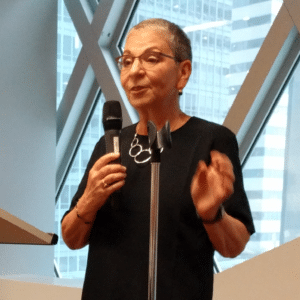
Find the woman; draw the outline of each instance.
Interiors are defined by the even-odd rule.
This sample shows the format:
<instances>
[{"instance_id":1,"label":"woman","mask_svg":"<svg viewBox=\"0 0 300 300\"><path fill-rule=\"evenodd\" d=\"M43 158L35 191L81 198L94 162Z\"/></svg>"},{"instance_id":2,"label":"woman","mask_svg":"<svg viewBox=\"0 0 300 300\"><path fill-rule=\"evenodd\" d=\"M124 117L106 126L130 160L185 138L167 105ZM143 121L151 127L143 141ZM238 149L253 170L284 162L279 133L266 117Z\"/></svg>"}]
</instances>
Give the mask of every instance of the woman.
<instances>
[{"instance_id":1,"label":"woman","mask_svg":"<svg viewBox=\"0 0 300 300\"><path fill-rule=\"evenodd\" d=\"M150 172L148 156L147 121L152 120L159 130L169 120L173 144L172 149L164 149L161 155L160 196L158 253L157 299L189 300L200 299L212 299L213 281L213 255L215 250L227 257L234 257L241 253L254 230L252 219L243 185L236 140L233 134L226 128L185 114L179 108L179 97L190 76L192 59L190 43L184 32L177 25L161 19L151 19L144 21L133 28L128 35L122 57L118 58L118 64L121 70L121 82L130 103L137 111L140 118L138 123L123 129L121 135L122 164L111 163L118 158L118 154L105 154L105 147L103 137L97 144L90 160L84 177L72 202L70 209L65 215L62 221L62 235L67 245L72 249L78 249L90 244L86 275L82 299L122 299L139 300L147 298L148 262L149 250ZM113 200L109 197L114 193Z\"/></svg>"}]
</instances>

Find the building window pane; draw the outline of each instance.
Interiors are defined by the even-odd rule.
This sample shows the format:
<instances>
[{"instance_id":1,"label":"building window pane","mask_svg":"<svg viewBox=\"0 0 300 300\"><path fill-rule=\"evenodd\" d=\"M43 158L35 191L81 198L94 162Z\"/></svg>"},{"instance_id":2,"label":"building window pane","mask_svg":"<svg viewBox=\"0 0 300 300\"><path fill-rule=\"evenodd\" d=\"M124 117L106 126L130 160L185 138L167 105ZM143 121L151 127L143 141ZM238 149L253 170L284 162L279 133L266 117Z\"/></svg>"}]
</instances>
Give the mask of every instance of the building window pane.
<instances>
[{"instance_id":1,"label":"building window pane","mask_svg":"<svg viewBox=\"0 0 300 300\"><path fill-rule=\"evenodd\" d=\"M88 246L76 251L72 251L65 245L61 236L61 220L64 214L69 208L72 199L84 174L87 164L95 145L103 134L104 133L102 123L102 113L103 105L105 100L103 94L102 94L99 100L85 134L75 157L69 173L65 181L64 185L57 201L55 216L56 225L58 226L55 231L59 234L60 243L55 248L55 258L61 275L65 278L83 278L85 274L86 260L81 257L87 257ZM94 126L98 127L97 136L89 134Z\"/></svg>"},{"instance_id":2,"label":"building window pane","mask_svg":"<svg viewBox=\"0 0 300 300\"><path fill-rule=\"evenodd\" d=\"M271 5L266 12L265 6L263 6L263 16L260 8L264 4L260 1L251 0L243 1L243 10L238 9L236 1L226 3L222 0L216 1L185 1L179 0L173 1L173 14L171 15L165 11L155 8L155 4L161 1L153 1L154 7L149 11L149 2L141 0L135 14L129 29L139 21L154 17L167 19L177 24L184 29L193 25L202 25L187 33L192 42L193 58L193 66L205 66L199 70L194 68L192 76L181 97L181 108L193 115L219 123L222 123L239 90L268 31L276 14ZM197 99L195 104L188 103L192 97L186 98L193 93ZM209 109L200 109L204 104L214 108L214 113ZM228 73L220 75L219 70L229 70ZM213 24L216 20L221 21L219 25ZM188 8L189 19L185 17ZM250 49L255 50L248 55ZM257 14L253 15L254 7ZM250 18L246 15L249 10ZM124 48L124 37L123 44L119 46ZM207 95L212 91L212 96ZM191 10L194 6L193 15Z\"/></svg>"},{"instance_id":3,"label":"building window pane","mask_svg":"<svg viewBox=\"0 0 300 300\"><path fill-rule=\"evenodd\" d=\"M298 128L300 107L299 97L300 87L300 63L293 74L293 76L281 97L268 122L261 134L243 168L244 182L255 224L256 232L251 238L243 253L234 260L230 260L217 255L218 260L223 270L248 259L279 246L300 236L300 225L299 221L300 211L299 192L300 194L300 154L299 150L300 142L300 133Z\"/></svg>"},{"instance_id":4,"label":"building window pane","mask_svg":"<svg viewBox=\"0 0 300 300\"><path fill-rule=\"evenodd\" d=\"M58 0L58 29L57 52L57 74L64 74L63 78L57 75L57 80L60 84L57 84L58 88L57 92L56 107L58 108L62 98L69 79L82 46L81 42L76 31L63 0ZM61 14L63 14L65 18L60 18Z\"/></svg>"}]
</instances>

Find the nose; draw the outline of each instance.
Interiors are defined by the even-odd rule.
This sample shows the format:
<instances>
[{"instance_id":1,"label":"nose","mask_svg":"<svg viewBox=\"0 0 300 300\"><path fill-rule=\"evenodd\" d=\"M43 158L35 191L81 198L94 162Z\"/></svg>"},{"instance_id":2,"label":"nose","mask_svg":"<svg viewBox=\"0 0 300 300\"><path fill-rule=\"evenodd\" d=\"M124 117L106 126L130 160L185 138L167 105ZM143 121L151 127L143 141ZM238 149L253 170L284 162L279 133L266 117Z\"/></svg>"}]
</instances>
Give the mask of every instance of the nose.
<instances>
[{"instance_id":1,"label":"nose","mask_svg":"<svg viewBox=\"0 0 300 300\"><path fill-rule=\"evenodd\" d=\"M135 57L131 67L130 72L131 74L140 73L140 71L144 71L141 60L140 61L139 57Z\"/></svg>"}]
</instances>

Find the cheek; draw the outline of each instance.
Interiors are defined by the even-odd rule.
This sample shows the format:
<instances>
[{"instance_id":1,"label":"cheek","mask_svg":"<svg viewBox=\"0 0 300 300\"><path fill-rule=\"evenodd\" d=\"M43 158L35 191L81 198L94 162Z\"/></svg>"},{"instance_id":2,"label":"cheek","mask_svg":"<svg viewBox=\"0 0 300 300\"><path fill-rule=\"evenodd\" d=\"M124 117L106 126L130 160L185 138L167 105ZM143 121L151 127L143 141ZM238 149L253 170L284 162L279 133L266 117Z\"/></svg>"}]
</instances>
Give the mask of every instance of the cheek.
<instances>
[{"instance_id":1,"label":"cheek","mask_svg":"<svg viewBox=\"0 0 300 300\"><path fill-rule=\"evenodd\" d=\"M152 80L153 86L159 88L162 93L165 93L172 89L176 88L176 83L175 70L171 70L165 71L167 70L162 70L162 71L157 73L157 75L152 77Z\"/></svg>"},{"instance_id":2,"label":"cheek","mask_svg":"<svg viewBox=\"0 0 300 300\"><path fill-rule=\"evenodd\" d=\"M120 77L121 84L123 88L125 91L126 92L127 81L129 81L125 78L127 77L121 74Z\"/></svg>"}]
</instances>

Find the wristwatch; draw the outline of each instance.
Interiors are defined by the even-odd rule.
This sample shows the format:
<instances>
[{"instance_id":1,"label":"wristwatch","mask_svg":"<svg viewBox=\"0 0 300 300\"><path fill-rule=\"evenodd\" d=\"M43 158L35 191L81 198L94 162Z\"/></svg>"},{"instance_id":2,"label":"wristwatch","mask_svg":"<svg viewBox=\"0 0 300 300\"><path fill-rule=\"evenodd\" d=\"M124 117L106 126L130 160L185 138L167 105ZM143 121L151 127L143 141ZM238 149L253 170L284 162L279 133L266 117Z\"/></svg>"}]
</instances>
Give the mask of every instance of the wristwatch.
<instances>
[{"instance_id":1,"label":"wristwatch","mask_svg":"<svg viewBox=\"0 0 300 300\"><path fill-rule=\"evenodd\" d=\"M222 206L224 205L221 205L218 210L216 215L214 219L210 220L206 220L202 218L201 219L204 225L205 224L214 224L221 220L223 218L225 211L224 207Z\"/></svg>"}]
</instances>

